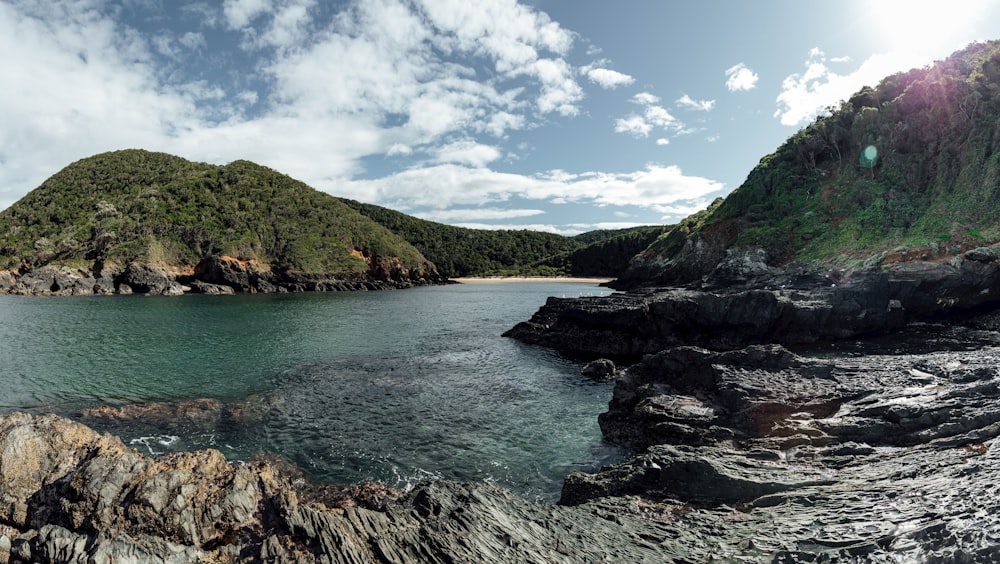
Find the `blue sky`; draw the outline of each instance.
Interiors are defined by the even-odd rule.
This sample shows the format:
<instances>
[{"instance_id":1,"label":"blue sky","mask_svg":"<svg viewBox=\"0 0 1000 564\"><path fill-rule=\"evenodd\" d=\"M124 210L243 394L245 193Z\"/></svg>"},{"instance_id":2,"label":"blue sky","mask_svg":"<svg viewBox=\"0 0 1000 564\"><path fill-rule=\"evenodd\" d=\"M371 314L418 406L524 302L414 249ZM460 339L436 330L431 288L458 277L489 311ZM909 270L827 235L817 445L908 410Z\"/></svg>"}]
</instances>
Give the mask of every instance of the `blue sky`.
<instances>
[{"instance_id":1,"label":"blue sky","mask_svg":"<svg viewBox=\"0 0 1000 564\"><path fill-rule=\"evenodd\" d=\"M218 165L245 158L273 168L327 192L385 206L431 220L472 227L525 228L572 234L595 229L675 222L738 187L755 164L824 109L885 75L934 62L974 40L1000 39L1000 3L980 1L798 1L534 0L365 0L345 3L316 0L87 0L73 1L0 0L0 207L4 209L67 164L102 151L141 147Z\"/></svg>"}]
</instances>

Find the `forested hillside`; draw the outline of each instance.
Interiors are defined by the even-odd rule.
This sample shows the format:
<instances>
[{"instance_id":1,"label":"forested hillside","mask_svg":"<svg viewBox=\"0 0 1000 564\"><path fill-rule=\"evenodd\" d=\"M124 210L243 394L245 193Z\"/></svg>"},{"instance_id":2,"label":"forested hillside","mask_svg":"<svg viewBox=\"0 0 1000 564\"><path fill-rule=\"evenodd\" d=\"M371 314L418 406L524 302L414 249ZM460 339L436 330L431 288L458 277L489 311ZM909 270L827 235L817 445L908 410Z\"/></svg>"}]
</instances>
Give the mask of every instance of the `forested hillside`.
<instances>
[{"instance_id":1,"label":"forested hillside","mask_svg":"<svg viewBox=\"0 0 1000 564\"><path fill-rule=\"evenodd\" d=\"M305 274L364 273L375 256L419 269L427 260L403 239L333 198L285 175L247 161L237 161L223 167L193 162L170 155L139 150L124 150L97 155L69 165L0 215L0 269L18 269L24 271L48 264L67 265L88 270L94 263L147 263L179 268L192 267L207 256L224 255L255 261L271 269Z\"/></svg>"},{"instance_id":2,"label":"forested hillside","mask_svg":"<svg viewBox=\"0 0 1000 564\"><path fill-rule=\"evenodd\" d=\"M621 281L623 286L691 281L711 271L727 253L742 249L760 249L771 266L795 261L815 261L849 268L876 266L888 261L919 257L944 260L963 250L1000 239L1000 41L974 44L931 66L889 76L876 85L864 88L788 139L777 151L764 157L740 187L709 209L687 219L644 251Z\"/></svg>"},{"instance_id":3,"label":"forested hillside","mask_svg":"<svg viewBox=\"0 0 1000 564\"><path fill-rule=\"evenodd\" d=\"M440 272L450 277L501 275L561 275L613 277L620 273L635 254L646 248L664 228L660 227L647 227L608 231L593 231L573 237L527 230L484 230L463 228L424 220L387 208L345 199L344 203L389 229L409 242L437 266Z\"/></svg>"}]
</instances>

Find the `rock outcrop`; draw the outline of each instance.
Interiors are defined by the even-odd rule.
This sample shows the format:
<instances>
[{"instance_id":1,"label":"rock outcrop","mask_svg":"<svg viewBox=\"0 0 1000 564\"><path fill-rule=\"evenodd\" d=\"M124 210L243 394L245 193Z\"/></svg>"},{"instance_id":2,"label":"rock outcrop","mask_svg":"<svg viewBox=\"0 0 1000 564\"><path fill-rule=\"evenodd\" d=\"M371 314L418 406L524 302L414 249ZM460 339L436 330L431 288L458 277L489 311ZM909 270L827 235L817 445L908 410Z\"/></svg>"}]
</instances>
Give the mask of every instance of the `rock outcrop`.
<instances>
[{"instance_id":1,"label":"rock outcrop","mask_svg":"<svg viewBox=\"0 0 1000 564\"><path fill-rule=\"evenodd\" d=\"M690 536L678 542L700 537L706 542L703 551L692 551L685 559L698 562L709 555L725 560L787 562L844 561L920 561L979 562L1000 559L1000 530L992 517L1000 511L1000 462L995 441L1000 432L1000 408L995 399L1000 388L1000 349L897 356L865 356L832 361L801 358L778 346L759 346L721 354L691 347L675 348L646 358L619 380L608 412L600 417L602 430L609 439L642 450L636 457L593 474L571 473L564 485L561 503L572 505L604 499L657 508L658 519L687 525Z\"/></svg>"},{"instance_id":2,"label":"rock outcrop","mask_svg":"<svg viewBox=\"0 0 1000 564\"><path fill-rule=\"evenodd\" d=\"M255 260L244 260L228 256L209 256L192 268L171 270L159 265L130 263L123 269L106 268L102 263L95 264L93 270L73 269L66 267L44 266L21 273L13 271L0 271L0 293L40 296L135 294L175 296L190 293L213 295L231 295L237 293L275 293L317 291L385 290L444 283L445 279L429 263L415 268L406 267L399 259L363 257L368 267L367 272L332 274L304 274L285 270L275 271Z\"/></svg>"},{"instance_id":3,"label":"rock outcrop","mask_svg":"<svg viewBox=\"0 0 1000 564\"><path fill-rule=\"evenodd\" d=\"M285 562L515 562L678 561L806 562L991 561L1000 558L1000 462L995 441L1000 434L1000 348L894 356L861 356L829 360L807 358L770 344L722 353L682 346L649 356L620 375L608 412L599 418L606 438L635 449L636 456L594 474L572 473L565 481L560 506L531 502L493 485L437 481L401 493L377 484L342 486L309 483L295 467L274 456L258 456L245 463L229 463L214 450L145 457L112 437L63 418L15 413L0 417L0 561ZM88 410L89 418L130 418L155 413L195 422L217 418L223 409L216 401Z\"/></svg>"},{"instance_id":4,"label":"rock outcrop","mask_svg":"<svg viewBox=\"0 0 1000 564\"><path fill-rule=\"evenodd\" d=\"M506 562L653 561L673 553L659 544L671 536L670 527L638 516L618 515L618 510L599 503L578 507L560 507L529 502L492 485L442 482L423 484L404 494L374 484L346 487L312 486L266 457L243 464L229 464L218 451L187 452L148 458L124 446L120 440L59 417L15 413L0 418L0 561L95 562L421 562Z\"/></svg>"},{"instance_id":5,"label":"rock outcrop","mask_svg":"<svg viewBox=\"0 0 1000 564\"><path fill-rule=\"evenodd\" d=\"M552 298L528 321L518 324L504 335L577 355L636 358L674 346L689 345L725 350L765 343L799 344L882 334L900 329L911 322L957 315L1000 304L1000 265L992 255L974 256L953 265L925 262L901 263L890 269L845 273L837 271L810 272L792 268L749 279L744 283L725 285L714 279L706 279L701 286L646 289L600 297Z\"/></svg>"}]
</instances>

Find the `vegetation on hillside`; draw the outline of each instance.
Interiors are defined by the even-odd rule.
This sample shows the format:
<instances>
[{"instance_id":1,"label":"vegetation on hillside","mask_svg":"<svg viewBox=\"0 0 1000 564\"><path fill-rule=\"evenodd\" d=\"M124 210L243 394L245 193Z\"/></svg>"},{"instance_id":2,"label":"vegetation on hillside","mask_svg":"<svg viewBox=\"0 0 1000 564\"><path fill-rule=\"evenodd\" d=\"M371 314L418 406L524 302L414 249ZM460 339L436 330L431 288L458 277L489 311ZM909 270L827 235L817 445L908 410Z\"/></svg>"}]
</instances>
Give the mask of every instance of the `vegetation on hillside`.
<instances>
[{"instance_id":1,"label":"vegetation on hillside","mask_svg":"<svg viewBox=\"0 0 1000 564\"><path fill-rule=\"evenodd\" d=\"M649 233L661 231L659 227L590 232L573 237L527 230L484 230L463 228L424 220L387 208L345 199L344 203L384 226L408 241L437 266L439 272L450 277L479 276L551 276L560 275L613 277L624 269L629 259L647 246L655 236L650 238Z\"/></svg>"},{"instance_id":2,"label":"vegetation on hillside","mask_svg":"<svg viewBox=\"0 0 1000 564\"><path fill-rule=\"evenodd\" d=\"M196 163L175 156L138 150L124 150L97 155L69 165L11 207L0 213L0 269L28 269L51 263L85 268L98 262L161 264L165 266L189 266L210 255L229 255L242 259L254 259L276 270L304 274L363 273L367 266L361 256L398 257L405 266L423 264L426 260L406 241L333 198L285 175L247 161L237 161L223 167Z\"/></svg>"},{"instance_id":3,"label":"vegetation on hillside","mask_svg":"<svg viewBox=\"0 0 1000 564\"><path fill-rule=\"evenodd\" d=\"M760 161L744 183L723 201L679 225L643 253L646 265L656 262L661 272L679 266L690 257L682 251L687 243L700 241L717 254L729 247L764 247L774 265L796 260L845 261L844 257L874 256L873 265L884 253L920 245L944 254L1000 239L1000 41L973 44L934 65L889 76L873 87L864 88L788 139L780 148Z\"/></svg>"}]
</instances>

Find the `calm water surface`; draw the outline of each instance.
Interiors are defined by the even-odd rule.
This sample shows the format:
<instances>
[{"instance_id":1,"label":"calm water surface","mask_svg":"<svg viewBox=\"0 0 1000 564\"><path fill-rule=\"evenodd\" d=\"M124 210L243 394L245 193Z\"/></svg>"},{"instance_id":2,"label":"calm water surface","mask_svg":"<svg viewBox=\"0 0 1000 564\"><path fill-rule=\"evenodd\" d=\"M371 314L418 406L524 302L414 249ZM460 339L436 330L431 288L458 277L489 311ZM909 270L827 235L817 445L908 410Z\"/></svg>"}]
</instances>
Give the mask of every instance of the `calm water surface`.
<instances>
[{"instance_id":1,"label":"calm water surface","mask_svg":"<svg viewBox=\"0 0 1000 564\"><path fill-rule=\"evenodd\" d=\"M564 476L574 470L593 470L622 454L602 443L596 419L611 397L611 385L591 382L579 375L580 364L500 336L503 331L530 317L548 296L603 295L610 291L590 285L563 283L480 283L383 292L274 295L80 298L26 298L0 295L0 411L27 410L73 416L90 406L213 398L225 403L227 415L207 424L154 419L120 424L87 423L114 433L146 453L209 447L217 448L233 459L245 459L258 450L279 454L296 462L315 479L337 482L377 480L404 487L428 478L495 481L531 497L556 499Z\"/></svg>"}]
</instances>

